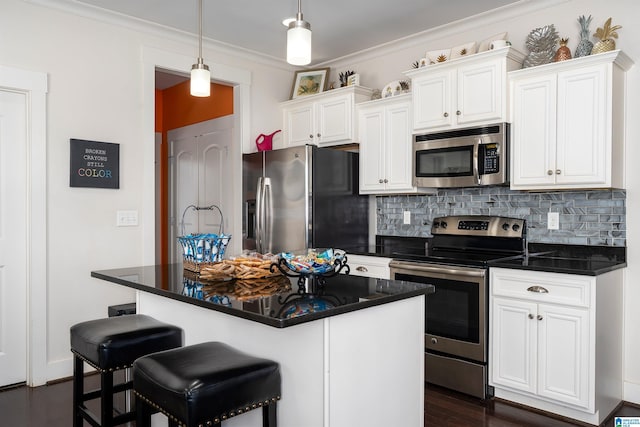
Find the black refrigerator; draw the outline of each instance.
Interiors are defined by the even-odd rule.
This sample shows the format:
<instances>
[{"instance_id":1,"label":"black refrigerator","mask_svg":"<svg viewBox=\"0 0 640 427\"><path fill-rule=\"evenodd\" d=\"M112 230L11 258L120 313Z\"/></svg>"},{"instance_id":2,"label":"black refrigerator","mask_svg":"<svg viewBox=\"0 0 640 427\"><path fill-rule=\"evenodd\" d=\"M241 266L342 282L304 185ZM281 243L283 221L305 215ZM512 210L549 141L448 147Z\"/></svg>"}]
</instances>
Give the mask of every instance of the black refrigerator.
<instances>
[{"instance_id":1,"label":"black refrigerator","mask_svg":"<svg viewBox=\"0 0 640 427\"><path fill-rule=\"evenodd\" d=\"M359 195L359 153L308 145L243 155L243 249L254 250L260 253L299 252L309 248L337 248L347 250L368 245L369 235L369 197Z\"/></svg>"}]
</instances>

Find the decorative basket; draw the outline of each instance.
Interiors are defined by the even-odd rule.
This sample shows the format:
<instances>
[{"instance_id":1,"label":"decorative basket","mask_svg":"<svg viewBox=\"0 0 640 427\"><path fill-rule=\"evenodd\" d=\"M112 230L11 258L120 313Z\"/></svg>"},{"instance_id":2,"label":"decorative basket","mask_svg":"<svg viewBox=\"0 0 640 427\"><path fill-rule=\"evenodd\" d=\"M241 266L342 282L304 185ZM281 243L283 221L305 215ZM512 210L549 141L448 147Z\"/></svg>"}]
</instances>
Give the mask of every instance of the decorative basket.
<instances>
[{"instance_id":1,"label":"decorative basket","mask_svg":"<svg viewBox=\"0 0 640 427\"><path fill-rule=\"evenodd\" d=\"M227 246L232 236L223 234L218 235L214 234L189 234L191 235L181 236L177 238L183 249L183 265L184 269L198 273L200 273L203 267L213 264L222 260Z\"/></svg>"},{"instance_id":2,"label":"decorative basket","mask_svg":"<svg viewBox=\"0 0 640 427\"><path fill-rule=\"evenodd\" d=\"M201 279L206 280L219 280L227 278L233 278L242 280L255 279L262 279L282 275L278 270L272 271L271 267L273 260L268 257L263 258L253 257L238 257L228 260L223 260L217 263L209 264L201 268Z\"/></svg>"}]
</instances>

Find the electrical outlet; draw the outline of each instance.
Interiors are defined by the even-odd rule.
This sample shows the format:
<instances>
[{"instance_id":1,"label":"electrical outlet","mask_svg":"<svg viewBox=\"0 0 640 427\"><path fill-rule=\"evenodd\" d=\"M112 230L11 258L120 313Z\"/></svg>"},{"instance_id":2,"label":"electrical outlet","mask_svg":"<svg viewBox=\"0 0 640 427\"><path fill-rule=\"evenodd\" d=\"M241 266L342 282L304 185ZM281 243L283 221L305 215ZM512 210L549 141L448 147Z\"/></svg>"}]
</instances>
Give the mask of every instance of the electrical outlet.
<instances>
[{"instance_id":1,"label":"electrical outlet","mask_svg":"<svg viewBox=\"0 0 640 427\"><path fill-rule=\"evenodd\" d=\"M410 224L411 224L411 212L409 211L404 211L403 214L403 222L405 225Z\"/></svg>"},{"instance_id":2,"label":"electrical outlet","mask_svg":"<svg viewBox=\"0 0 640 427\"><path fill-rule=\"evenodd\" d=\"M557 212L548 212L548 219L547 217L548 225L548 229L551 230L558 230L559 228L559 213Z\"/></svg>"}]
</instances>

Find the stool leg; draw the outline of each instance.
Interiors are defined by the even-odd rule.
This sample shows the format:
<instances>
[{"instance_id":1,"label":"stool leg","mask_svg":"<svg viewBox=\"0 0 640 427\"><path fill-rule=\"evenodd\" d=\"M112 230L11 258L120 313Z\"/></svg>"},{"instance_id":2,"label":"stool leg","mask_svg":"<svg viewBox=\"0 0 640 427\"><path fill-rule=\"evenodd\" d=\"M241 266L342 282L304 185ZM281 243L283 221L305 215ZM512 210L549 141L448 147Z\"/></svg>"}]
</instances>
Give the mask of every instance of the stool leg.
<instances>
[{"instance_id":1,"label":"stool leg","mask_svg":"<svg viewBox=\"0 0 640 427\"><path fill-rule=\"evenodd\" d=\"M135 395L135 399L134 403L136 410L136 427L151 427L151 416L153 412L152 408L144 402L143 402L141 398Z\"/></svg>"},{"instance_id":2,"label":"stool leg","mask_svg":"<svg viewBox=\"0 0 640 427\"><path fill-rule=\"evenodd\" d=\"M82 427L83 423L83 418L79 408L84 405L83 401L84 387L83 360L74 355L73 389L73 427Z\"/></svg>"},{"instance_id":3,"label":"stool leg","mask_svg":"<svg viewBox=\"0 0 640 427\"><path fill-rule=\"evenodd\" d=\"M277 403L275 402L270 404L263 407L263 427L277 427L276 411L276 407Z\"/></svg>"},{"instance_id":4,"label":"stool leg","mask_svg":"<svg viewBox=\"0 0 640 427\"><path fill-rule=\"evenodd\" d=\"M105 371L101 373L101 427L111 427L113 424L113 371Z\"/></svg>"}]
</instances>

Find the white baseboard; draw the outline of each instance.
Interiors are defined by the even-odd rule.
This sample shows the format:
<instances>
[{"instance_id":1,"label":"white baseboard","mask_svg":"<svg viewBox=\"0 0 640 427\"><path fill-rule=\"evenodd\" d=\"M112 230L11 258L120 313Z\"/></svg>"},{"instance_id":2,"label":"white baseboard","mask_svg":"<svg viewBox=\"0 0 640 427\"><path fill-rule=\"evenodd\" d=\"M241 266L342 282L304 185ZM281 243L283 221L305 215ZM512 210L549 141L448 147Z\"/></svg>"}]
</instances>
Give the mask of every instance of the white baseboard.
<instances>
[{"instance_id":1,"label":"white baseboard","mask_svg":"<svg viewBox=\"0 0 640 427\"><path fill-rule=\"evenodd\" d=\"M640 384L627 382L624 382L623 397L624 401L636 404L640 404Z\"/></svg>"}]
</instances>

